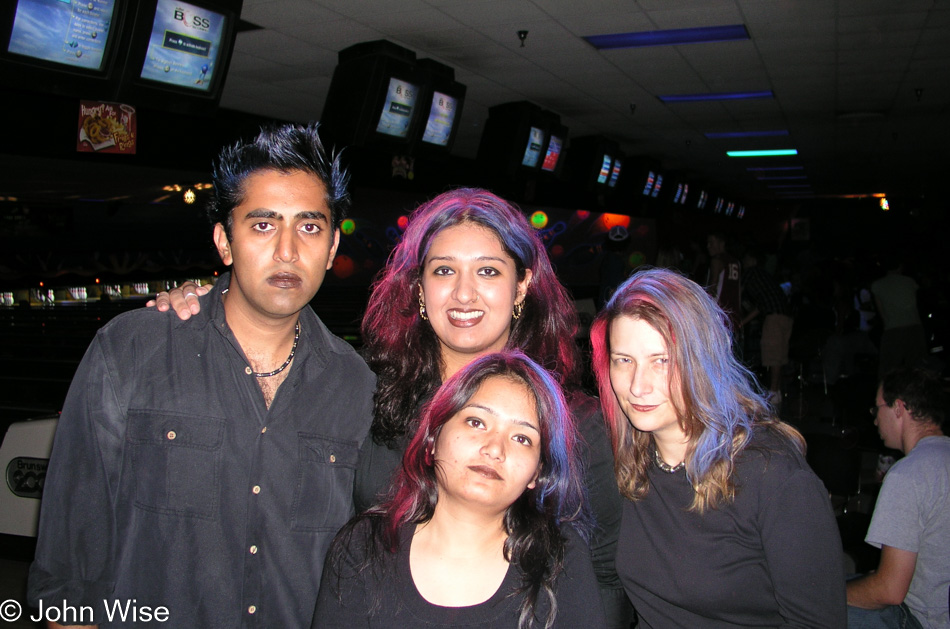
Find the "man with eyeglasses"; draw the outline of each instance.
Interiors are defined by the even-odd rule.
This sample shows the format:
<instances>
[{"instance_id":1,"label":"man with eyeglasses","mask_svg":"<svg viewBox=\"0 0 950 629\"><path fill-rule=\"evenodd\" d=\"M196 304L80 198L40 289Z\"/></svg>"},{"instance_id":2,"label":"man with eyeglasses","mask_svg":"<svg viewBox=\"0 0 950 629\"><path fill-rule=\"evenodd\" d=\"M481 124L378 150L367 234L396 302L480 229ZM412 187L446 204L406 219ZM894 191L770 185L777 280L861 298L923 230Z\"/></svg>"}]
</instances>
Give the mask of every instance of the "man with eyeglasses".
<instances>
[{"instance_id":1,"label":"man with eyeglasses","mask_svg":"<svg viewBox=\"0 0 950 629\"><path fill-rule=\"evenodd\" d=\"M847 582L848 628L950 628L948 609L948 589L950 585L950 438L943 434L945 399L944 384L936 374L920 368L902 368L886 374L878 389L874 406L870 409L882 440L887 447L900 450L906 455L891 467L884 480L865 541L881 549L880 564L875 572Z\"/></svg>"}]
</instances>

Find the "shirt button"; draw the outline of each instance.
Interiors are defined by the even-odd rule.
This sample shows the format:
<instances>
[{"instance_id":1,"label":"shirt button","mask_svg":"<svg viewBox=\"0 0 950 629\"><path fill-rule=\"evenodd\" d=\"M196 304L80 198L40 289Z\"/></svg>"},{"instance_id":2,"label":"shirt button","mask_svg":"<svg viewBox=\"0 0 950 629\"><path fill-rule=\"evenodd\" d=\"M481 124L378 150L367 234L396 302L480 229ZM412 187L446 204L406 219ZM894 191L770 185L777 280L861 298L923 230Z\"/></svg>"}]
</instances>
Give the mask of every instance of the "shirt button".
<instances>
[{"instance_id":1,"label":"shirt button","mask_svg":"<svg viewBox=\"0 0 950 629\"><path fill-rule=\"evenodd\" d=\"M249 548L249 552L252 554L257 554L258 550L258 547L255 545L253 545Z\"/></svg>"},{"instance_id":2,"label":"shirt button","mask_svg":"<svg viewBox=\"0 0 950 629\"><path fill-rule=\"evenodd\" d=\"M255 605L252 605L248 607L248 610L247 610L249 614L253 614L255 613L257 609Z\"/></svg>"},{"instance_id":3,"label":"shirt button","mask_svg":"<svg viewBox=\"0 0 950 629\"><path fill-rule=\"evenodd\" d=\"M266 425L265 427L262 428L261 433L266 433L267 429Z\"/></svg>"},{"instance_id":4,"label":"shirt button","mask_svg":"<svg viewBox=\"0 0 950 629\"><path fill-rule=\"evenodd\" d=\"M176 432L172 430L171 430L166 433L167 440L174 440L177 436Z\"/></svg>"},{"instance_id":5,"label":"shirt button","mask_svg":"<svg viewBox=\"0 0 950 629\"><path fill-rule=\"evenodd\" d=\"M246 366L245 371L245 372L247 375L251 375L253 372L251 368L252 367Z\"/></svg>"},{"instance_id":6,"label":"shirt button","mask_svg":"<svg viewBox=\"0 0 950 629\"><path fill-rule=\"evenodd\" d=\"M333 454L331 454L329 458L329 460L331 463L335 463L336 459L335 455Z\"/></svg>"},{"instance_id":7,"label":"shirt button","mask_svg":"<svg viewBox=\"0 0 950 629\"><path fill-rule=\"evenodd\" d=\"M261 487L257 485L255 485L252 489L252 493L256 495L260 493L261 491Z\"/></svg>"}]
</instances>

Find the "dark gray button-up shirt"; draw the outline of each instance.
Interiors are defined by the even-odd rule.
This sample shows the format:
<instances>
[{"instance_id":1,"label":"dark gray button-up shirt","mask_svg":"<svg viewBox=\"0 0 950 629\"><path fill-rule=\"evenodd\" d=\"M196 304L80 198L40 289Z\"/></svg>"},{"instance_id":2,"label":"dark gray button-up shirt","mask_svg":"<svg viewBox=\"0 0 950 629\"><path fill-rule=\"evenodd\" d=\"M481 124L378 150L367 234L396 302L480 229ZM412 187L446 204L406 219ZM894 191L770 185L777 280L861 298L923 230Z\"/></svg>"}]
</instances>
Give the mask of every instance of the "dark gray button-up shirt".
<instances>
[{"instance_id":1,"label":"dark gray button-up shirt","mask_svg":"<svg viewBox=\"0 0 950 629\"><path fill-rule=\"evenodd\" d=\"M229 283L225 276L202 302L202 312L185 322L170 314L144 309L119 316L99 331L75 375L58 427L45 487L35 564L31 568L28 597L31 603L87 611L103 626L145 626L207 629L217 627L305 627L311 622L326 550L335 533L353 515L352 490L359 450L370 426L375 377L348 344L331 334L308 306L300 314L301 335L294 361L269 410L254 376L246 374L247 360L226 322L220 293ZM167 621L131 623L133 610L168 608Z\"/></svg>"}]
</instances>

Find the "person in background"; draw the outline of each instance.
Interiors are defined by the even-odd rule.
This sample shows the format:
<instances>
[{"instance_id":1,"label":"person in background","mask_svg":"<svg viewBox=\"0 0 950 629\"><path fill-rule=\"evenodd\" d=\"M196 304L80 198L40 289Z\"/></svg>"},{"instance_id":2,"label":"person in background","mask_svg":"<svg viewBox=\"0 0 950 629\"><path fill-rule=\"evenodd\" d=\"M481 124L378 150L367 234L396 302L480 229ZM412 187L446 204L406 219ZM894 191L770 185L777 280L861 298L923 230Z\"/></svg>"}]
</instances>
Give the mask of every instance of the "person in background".
<instances>
[{"instance_id":1,"label":"person in background","mask_svg":"<svg viewBox=\"0 0 950 629\"><path fill-rule=\"evenodd\" d=\"M476 358L450 377L423 408L419 425L405 452L390 501L358 516L340 532L329 551L312 629L435 627L499 628L603 628L605 621L587 549L574 527L585 530L584 490L573 452L575 434L568 409L554 377L518 351L509 351Z\"/></svg>"},{"instance_id":2,"label":"person in background","mask_svg":"<svg viewBox=\"0 0 950 629\"><path fill-rule=\"evenodd\" d=\"M948 607L950 592L950 439L943 432L947 400L944 384L937 374L920 368L901 368L886 375L878 388L872 413L875 424L886 447L902 451L906 455L888 470L879 493L865 542L881 549L880 564L875 572L847 582L848 627L852 629L906 628L949 629L950 624Z\"/></svg>"},{"instance_id":3,"label":"person in background","mask_svg":"<svg viewBox=\"0 0 950 629\"><path fill-rule=\"evenodd\" d=\"M827 491L805 461L803 438L794 428L776 419L750 373L734 357L725 313L699 285L665 268L640 271L619 288L592 328L593 364L614 446L617 480L625 499L616 563L622 583L637 611L642 629L685 627L844 627L846 613L841 544Z\"/></svg>"},{"instance_id":4,"label":"person in background","mask_svg":"<svg viewBox=\"0 0 950 629\"><path fill-rule=\"evenodd\" d=\"M762 265L763 257L758 250L751 248L745 252L743 259L743 282L742 289L743 297L752 304L752 309L744 314L739 324L740 328L763 315L761 339L760 345L762 366L768 369L769 381L770 403L777 409L782 402L781 387L782 367L788 363L789 345L793 324L790 308L787 297L778 283Z\"/></svg>"},{"instance_id":5,"label":"person in background","mask_svg":"<svg viewBox=\"0 0 950 629\"><path fill-rule=\"evenodd\" d=\"M374 285L362 323L365 359L378 378L371 440L363 444L357 476L356 501L358 511L387 500L390 483L417 428L420 409L442 383L475 358L504 349L517 349L558 376L580 437L576 451L596 524L590 539L592 560L610 628L627 629L633 613L617 576L614 559L621 514L621 497L613 477L614 464L609 439L597 401L580 391L581 360L573 337L578 324L573 302L552 269L547 253L524 215L503 199L483 189L458 189L443 193L415 210L402 237ZM197 309L196 298L183 296L199 289L187 283L169 295L160 295L160 307L172 306L182 318Z\"/></svg>"},{"instance_id":6,"label":"person in background","mask_svg":"<svg viewBox=\"0 0 950 629\"><path fill-rule=\"evenodd\" d=\"M728 316L728 323L733 334L738 335L741 312L741 266L739 260L728 252L726 238L722 232L713 232L707 238L707 250L710 256L709 273L706 282L706 289Z\"/></svg>"},{"instance_id":7,"label":"person in background","mask_svg":"<svg viewBox=\"0 0 950 629\"><path fill-rule=\"evenodd\" d=\"M898 255L888 255L885 260L886 275L871 284L871 291L884 328L881 338L879 352L879 378L898 367L907 366L919 366L927 356L927 348L926 337L917 306L917 295L918 285L913 279L903 274L903 262Z\"/></svg>"},{"instance_id":8,"label":"person in background","mask_svg":"<svg viewBox=\"0 0 950 629\"><path fill-rule=\"evenodd\" d=\"M90 616L64 619L65 624L125 627L132 625L203 629L249 627L302 627L311 621L326 552L335 532L354 514L352 491L360 446L367 436L372 412L373 373L347 343L331 334L308 306L331 266L339 240L339 226L348 207L347 177L336 158L326 156L314 124L266 128L250 142L239 142L221 151L214 168L214 198L209 210L217 251L230 270L202 300L200 313L187 323L149 309L119 315L98 332L75 375L59 422L46 480L35 560L30 569L28 595L32 605L88 608ZM153 622L134 622L128 614L148 608Z\"/></svg>"}]
</instances>

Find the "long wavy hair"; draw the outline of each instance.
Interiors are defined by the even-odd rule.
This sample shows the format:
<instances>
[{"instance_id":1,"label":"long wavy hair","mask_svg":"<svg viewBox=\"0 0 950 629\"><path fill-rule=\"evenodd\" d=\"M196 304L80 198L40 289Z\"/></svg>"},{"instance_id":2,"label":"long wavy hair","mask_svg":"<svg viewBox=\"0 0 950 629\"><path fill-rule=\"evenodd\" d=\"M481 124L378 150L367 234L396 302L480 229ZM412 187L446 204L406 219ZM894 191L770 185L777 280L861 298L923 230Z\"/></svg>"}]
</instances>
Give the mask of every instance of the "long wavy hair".
<instances>
[{"instance_id":1,"label":"long wavy hair","mask_svg":"<svg viewBox=\"0 0 950 629\"><path fill-rule=\"evenodd\" d=\"M589 536L591 524L575 448L576 432L572 417L555 377L521 352L508 350L478 358L449 378L423 408L419 427L404 454L402 467L394 481L393 498L387 503L374 507L348 524L334 541L327 560L340 588L340 580L369 569L379 578L389 557L399 550L401 527L427 522L433 517L439 494L438 474L431 453L444 425L461 411L484 382L492 378L506 378L523 384L532 396L539 420L541 438L540 471L534 487L526 490L505 512L503 522L507 537L504 548L504 557L525 575L519 593L523 598L520 610L519 629L526 629L532 626L542 596L546 597L549 611L543 627L552 627L557 611L554 585L563 568L565 540L560 531L561 525L574 526L583 537ZM346 565L347 549L352 546L370 549L362 564L354 567ZM354 540L359 523L369 521L369 526L363 529L370 539Z\"/></svg>"},{"instance_id":2,"label":"long wavy hair","mask_svg":"<svg viewBox=\"0 0 950 629\"><path fill-rule=\"evenodd\" d=\"M442 194L416 209L412 214L401 241L392 252L387 264L375 281L362 324L366 361L378 376L372 432L375 442L393 447L400 438L412 432L411 426L420 406L441 384L443 363L438 340L431 325L419 315L418 295L421 270L433 239L445 229L465 223L482 226L495 234L505 252L514 260L519 280L524 279L526 268L532 271L531 285L525 297L523 315L518 319L513 319L506 349L520 349L533 360L556 374L562 387L569 391L579 387L579 362L573 337L577 327L577 316L570 297L555 275L546 252L524 215L511 204L484 189L457 189Z\"/></svg>"},{"instance_id":3,"label":"long wavy hair","mask_svg":"<svg viewBox=\"0 0 950 629\"><path fill-rule=\"evenodd\" d=\"M734 497L735 488L732 475L737 456L748 446L754 426L765 426L786 437L795 447L804 453L804 440L798 431L775 417L754 377L734 356L728 316L698 284L675 272L665 269L651 269L637 273L620 286L592 325L593 364L605 417L611 432L615 458L615 470L621 493L630 500L639 500L649 493L648 469L652 462L654 447L652 434L637 430L623 413L610 382L610 326L615 319L624 316L645 321L661 335L668 349L673 367L669 373L671 391L676 386L682 395L672 396L680 426L688 438L685 470L695 493L690 509L700 513Z\"/></svg>"}]
</instances>

